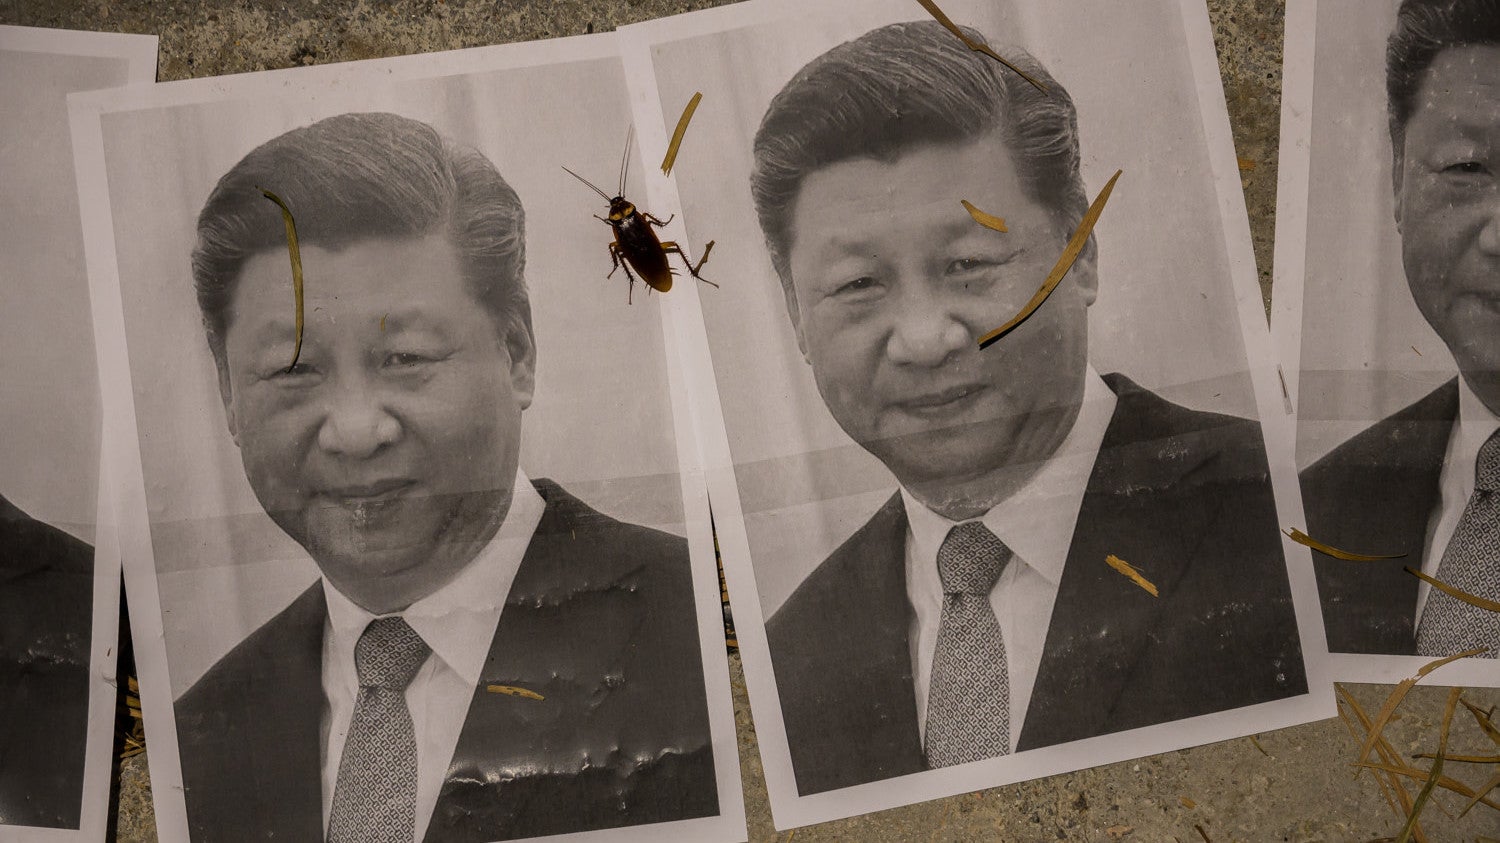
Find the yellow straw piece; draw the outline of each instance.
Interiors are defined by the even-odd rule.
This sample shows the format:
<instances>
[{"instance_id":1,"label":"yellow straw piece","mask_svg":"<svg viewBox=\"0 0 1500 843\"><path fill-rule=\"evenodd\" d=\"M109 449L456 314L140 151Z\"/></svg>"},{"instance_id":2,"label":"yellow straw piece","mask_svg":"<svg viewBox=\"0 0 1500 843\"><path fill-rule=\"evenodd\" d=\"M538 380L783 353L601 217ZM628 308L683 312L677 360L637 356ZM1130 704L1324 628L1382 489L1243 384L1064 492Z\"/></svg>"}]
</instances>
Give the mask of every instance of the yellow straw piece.
<instances>
[{"instance_id":1,"label":"yellow straw piece","mask_svg":"<svg viewBox=\"0 0 1500 843\"><path fill-rule=\"evenodd\" d=\"M966 36L962 31L937 5L933 0L917 0L921 5L941 24L961 40L970 50L982 53L989 56L1020 76L1043 93L1047 93L1047 89L1044 85L1021 70L995 52L986 45L975 42Z\"/></svg>"},{"instance_id":2,"label":"yellow straw piece","mask_svg":"<svg viewBox=\"0 0 1500 843\"><path fill-rule=\"evenodd\" d=\"M979 209L967 200L961 200L961 203L975 221L983 226L999 232L1009 232L1003 218L989 214Z\"/></svg>"},{"instance_id":3,"label":"yellow straw piece","mask_svg":"<svg viewBox=\"0 0 1500 843\"><path fill-rule=\"evenodd\" d=\"M304 327L304 291L303 274L295 223L292 213L283 200L274 193L263 188L257 188L268 199L274 202L280 209L283 219L287 237L292 273L295 303L295 341L293 358L287 369L289 373L295 366L300 356Z\"/></svg>"},{"instance_id":4,"label":"yellow straw piece","mask_svg":"<svg viewBox=\"0 0 1500 843\"><path fill-rule=\"evenodd\" d=\"M1289 528L1283 532L1294 541L1331 557L1346 561L1377 561L1404 557L1407 554L1377 555L1359 554L1345 551L1314 539L1296 528Z\"/></svg>"},{"instance_id":5,"label":"yellow straw piece","mask_svg":"<svg viewBox=\"0 0 1500 843\"><path fill-rule=\"evenodd\" d=\"M1084 247L1122 171L1117 170L1089 207L1073 236L1039 290L1015 317L1000 327L980 338L979 345L982 349L1003 337L1032 315L1051 294L1065 276Z\"/></svg>"},{"instance_id":6,"label":"yellow straw piece","mask_svg":"<svg viewBox=\"0 0 1500 843\"><path fill-rule=\"evenodd\" d=\"M669 175L678 153L680 145L690 122L702 97L701 92L695 92L683 111L677 123L660 169L664 175Z\"/></svg>"},{"instance_id":7,"label":"yellow straw piece","mask_svg":"<svg viewBox=\"0 0 1500 843\"><path fill-rule=\"evenodd\" d=\"M490 684L486 686L489 693L497 693L540 701L545 700L544 696L536 692L521 687L506 685Z\"/></svg>"},{"instance_id":8,"label":"yellow straw piece","mask_svg":"<svg viewBox=\"0 0 1500 843\"><path fill-rule=\"evenodd\" d=\"M1471 605L1493 612L1500 613L1500 603L1479 597L1450 585L1425 574L1409 566L1404 566L1404 570L1416 576L1446 594Z\"/></svg>"},{"instance_id":9,"label":"yellow straw piece","mask_svg":"<svg viewBox=\"0 0 1500 843\"><path fill-rule=\"evenodd\" d=\"M1129 579L1154 597L1159 596L1157 587L1143 576L1133 565L1111 554L1106 556L1106 563L1111 567Z\"/></svg>"}]
</instances>

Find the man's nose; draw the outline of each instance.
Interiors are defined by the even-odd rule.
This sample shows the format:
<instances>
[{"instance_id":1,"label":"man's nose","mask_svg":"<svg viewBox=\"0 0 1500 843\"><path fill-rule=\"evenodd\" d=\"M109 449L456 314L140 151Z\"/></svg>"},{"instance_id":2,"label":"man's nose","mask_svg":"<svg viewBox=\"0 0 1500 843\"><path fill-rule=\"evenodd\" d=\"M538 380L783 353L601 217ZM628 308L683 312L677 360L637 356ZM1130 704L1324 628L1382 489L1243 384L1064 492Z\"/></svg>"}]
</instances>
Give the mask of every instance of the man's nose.
<instances>
[{"instance_id":1,"label":"man's nose","mask_svg":"<svg viewBox=\"0 0 1500 843\"><path fill-rule=\"evenodd\" d=\"M379 393L365 382L334 385L318 434L319 447L329 453L357 459L372 456L385 446L394 443L401 435L401 424L385 405Z\"/></svg>"},{"instance_id":2,"label":"man's nose","mask_svg":"<svg viewBox=\"0 0 1500 843\"><path fill-rule=\"evenodd\" d=\"M1500 194L1498 194L1489 202L1488 217L1479 235L1479 247L1485 253L1492 256L1500 257Z\"/></svg>"},{"instance_id":3,"label":"man's nose","mask_svg":"<svg viewBox=\"0 0 1500 843\"><path fill-rule=\"evenodd\" d=\"M905 296L897 304L897 310L888 342L887 352L890 359L898 364L931 367L941 366L963 348L970 340L970 332L954 309L956 304L935 293L924 292Z\"/></svg>"}]
</instances>

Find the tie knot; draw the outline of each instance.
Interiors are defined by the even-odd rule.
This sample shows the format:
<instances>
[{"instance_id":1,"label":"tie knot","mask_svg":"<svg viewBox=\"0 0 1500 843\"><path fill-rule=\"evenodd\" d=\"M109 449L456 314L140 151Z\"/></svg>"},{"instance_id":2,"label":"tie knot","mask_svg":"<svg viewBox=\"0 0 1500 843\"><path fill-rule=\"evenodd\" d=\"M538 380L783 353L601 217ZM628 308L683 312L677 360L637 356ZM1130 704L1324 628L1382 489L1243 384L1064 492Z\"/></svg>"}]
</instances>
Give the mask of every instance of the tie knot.
<instances>
[{"instance_id":1,"label":"tie knot","mask_svg":"<svg viewBox=\"0 0 1500 843\"><path fill-rule=\"evenodd\" d=\"M1485 442L1481 447L1476 458L1475 473L1475 489L1490 492L1500 490L1500 430L1496 430Z\"/></svg>"},{"instance_id":2,"label":"tie knot","mask_svg":"<svg viewBox=\"0 0 1500 843\"><path fill-rule=\"evenodd\" d=\"M987 594L994 586L1012 555L1010 549L981 523L976 521L958 525L950 529L938 552L938 567L945 594Z\"/></svg>"},{"instance_id":3,"label":"tie knot","mask_svg":"<svg viewBox=\"0 0 1500 843\"><path fill-rule=\"evenodd\" d=\"M355 646L355 658L360 686L402 691L407 687L430 654L430 648L402 617L392 616L370 621Z\"/></svg>"}]
</instances>

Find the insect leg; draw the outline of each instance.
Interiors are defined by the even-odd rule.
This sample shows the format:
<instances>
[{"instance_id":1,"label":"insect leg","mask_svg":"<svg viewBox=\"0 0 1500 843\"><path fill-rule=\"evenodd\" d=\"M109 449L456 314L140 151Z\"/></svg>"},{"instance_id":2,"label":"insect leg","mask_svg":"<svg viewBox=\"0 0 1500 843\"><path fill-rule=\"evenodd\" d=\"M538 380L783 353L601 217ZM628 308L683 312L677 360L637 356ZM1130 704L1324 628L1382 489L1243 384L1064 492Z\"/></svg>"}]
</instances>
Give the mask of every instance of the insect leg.
<instances>
[{"instance_id":1,"label":"insect leg","mask_svg":"<svg viewBox=\"0 0 1500 843\"><path fill-rule=\"evenodd\" d=\"M626 262L621 257L622 251L617 241L612 241L609 245L609 251L614 264L614 267L606 277L612 277L615 272L621 268L625 270L628 280L627 304L632 304L633 286L635 282L635 278Z\"/></svg>"},{"instance_id":2,"label":"insect leg","mask_svg":"<svg viewBox=\"0 0 1500 843\"><path fill-rule=\"evenodd\" d=\"M663 227L671 222L675 218L675 214L669 216L667 220L663 221L648 212L640 211L641 216L649 223L657 227Z\"/></svg>"},{"instance_id":3,"label":"insect leg","mask_svg":"<svg viewBox=\"0 0 1500 843\"><path fill-rule=\"evenodd\" d=\"M692 263L690 258L675 241L665 241L661 244L664 252L675 253L681 258L691 275L701 281L717 288L718 284L702 277L699 273L700 268L705 264L714 245L714 241L710 241L706 244L704 253L696 265Z\"/></svg>"},{"instance_id":4,"label":"insect leg","mask_svg":"<svg viewBox=\"0 0 1500 843\"><path fill-rule=\"evenodd\" d=\"M613 267L610 273L606 277L607 279L612 277L614 273L622 267L621 251L617 241L612 241L608 246L608 250L613 262ZM630 272L627 266L626 271L628 276Z\"/></svg>"}]
</instances>

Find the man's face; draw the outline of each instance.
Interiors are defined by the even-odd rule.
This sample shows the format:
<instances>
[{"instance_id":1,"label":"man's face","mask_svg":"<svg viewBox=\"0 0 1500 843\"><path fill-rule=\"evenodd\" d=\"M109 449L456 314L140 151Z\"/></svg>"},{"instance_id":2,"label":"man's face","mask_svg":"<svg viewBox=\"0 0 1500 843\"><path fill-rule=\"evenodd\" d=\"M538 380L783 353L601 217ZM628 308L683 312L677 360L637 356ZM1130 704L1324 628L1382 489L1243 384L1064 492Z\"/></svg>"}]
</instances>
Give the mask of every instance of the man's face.
<instances>
[{"instance_id":1,"label":"man's face","mask_svg":"<svg viewBox=\"0 0 1500 843\"><path fill-rule=\"evenodd\" d=\"M1429 67L1406 128L1403 158L1399 161L1395 182L1396 218L1402 238L1403 263L1411 293L1424 316L1449 347L1468 383L1491 410L1500 413L1500 45L1456 47L1442 52Z\"/></svg>"},{"instance_id":2,"label":"man's face","mask_svg":"<svg viewBox=\"0 0 1500 843\"><path fill-rule=\"evenodd\" d=\"M263 507L280 527L305 547L334 586L371 612L395 611L439 588L463 568L492 536L507 511L518 458L521 414L531 401L534 356L530 337L523 328L503 333L463 280L456 251L441 234L418 239L364 240L339 250L302 246L305 280L305 336L296 368L288 372L294 346L294 303L286 254L279 250L264 251L247 260L232 302L220 383L229 423L251 485Z\"/></svg>"},{"instance_id":3,"label":"man's face","mask_svg":"<svg viewBox=\"0 0 1500 843\"><path fill-rule=\"evenodd\" d=\"M1017 329L982 351L976 340L1016 315L1040 287L1069 239L1045 208L1025 193L1004 143L991 135L973 143L916 146L891 163L859 158L809 173L802 184L793 213L788 304L800 346L828 408L846 432L885 464L932 508L994 505L998 501L973 499L990 481L1050 456L1071 426L1081 397L1087 361L1087 310L1097 287L1092 251L1079 260L1045 304ZM1007 221L1008 234L979 226L960 203L961 198Z\"/></svg>"}]
</instances>

